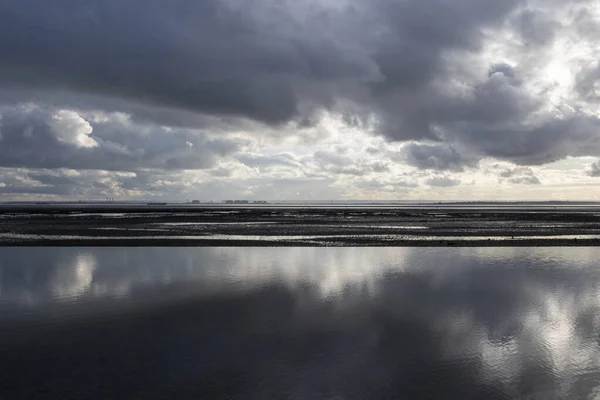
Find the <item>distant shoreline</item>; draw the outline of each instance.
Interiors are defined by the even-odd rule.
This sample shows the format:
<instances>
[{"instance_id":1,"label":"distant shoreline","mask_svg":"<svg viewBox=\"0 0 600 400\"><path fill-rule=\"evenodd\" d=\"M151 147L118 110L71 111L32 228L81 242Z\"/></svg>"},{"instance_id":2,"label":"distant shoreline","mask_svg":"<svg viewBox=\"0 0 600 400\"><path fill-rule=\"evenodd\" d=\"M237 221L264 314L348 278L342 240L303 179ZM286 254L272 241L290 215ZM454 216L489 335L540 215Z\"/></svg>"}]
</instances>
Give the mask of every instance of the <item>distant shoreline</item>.
<instances>
[{"instance_id":1,"label":"distant shoreline","mask_svg":"<svg viewBox=\"0 0 600 400\"><path fill-rule=\"evenodd\" d=\"M221 202L217 201L209 202L173 202L148 200L150 201L65 201L61 202L45 201L10 201L0 202L0 211L8 209L20 208L27 209L41 209L46 208L69 209L90 208L99 209L161 207L177 209L186 208L194 209L222 207L226 208L233 207L253 208L258 207L359 207L367 206L376 207L398 206L403 207L424 207L485 206L492 207L523 206L532 207L539 206L543 207L554 206L568 207L573 206L586 206L600 207L600 201L560 201L556 200L542 201L452 201L430 200L401 200L379 201L369 200L343 201L329 200L307 201L271 201Z\"/></svg>"}]
</instances>

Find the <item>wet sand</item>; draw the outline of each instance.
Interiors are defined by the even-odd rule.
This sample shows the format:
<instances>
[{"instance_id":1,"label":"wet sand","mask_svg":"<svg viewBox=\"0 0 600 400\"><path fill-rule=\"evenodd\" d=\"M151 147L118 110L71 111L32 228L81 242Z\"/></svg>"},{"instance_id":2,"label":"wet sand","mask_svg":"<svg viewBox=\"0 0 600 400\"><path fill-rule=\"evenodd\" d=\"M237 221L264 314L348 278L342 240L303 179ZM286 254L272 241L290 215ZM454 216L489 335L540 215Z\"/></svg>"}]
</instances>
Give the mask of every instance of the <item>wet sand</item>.
<instances>
[{"instance_id":1,"label":"wet sand","mask_svg":"<svg viewBox=\"0 0 600 400\"><path fill-rule=\"evenodd\" d=\"M502 207L437 206L317 207L291 207L279 206L248 207L118 206L0 206L0 245L109 246L367 246L600 246L600 207L538 207L524 206Z\"/></svg>"}]
</instances>

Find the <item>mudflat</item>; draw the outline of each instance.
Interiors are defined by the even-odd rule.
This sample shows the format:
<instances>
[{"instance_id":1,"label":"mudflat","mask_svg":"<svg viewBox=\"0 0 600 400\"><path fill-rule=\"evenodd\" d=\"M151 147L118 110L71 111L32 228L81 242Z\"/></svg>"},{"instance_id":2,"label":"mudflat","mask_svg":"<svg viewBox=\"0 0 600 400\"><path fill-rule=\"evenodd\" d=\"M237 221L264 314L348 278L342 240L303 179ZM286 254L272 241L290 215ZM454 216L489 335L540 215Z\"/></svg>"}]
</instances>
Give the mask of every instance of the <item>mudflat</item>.
<instances>
[{"instance_id":1,"label":"mudflat","mask_svg":"<svg viewBox=\"0 0 600 400\"><path fill-rule=\"evenodd\" d=\"M197 246L531 246L600 246L600 206L565 206L561 207L541 206L353 206L212 206L208 207L124 205L100 206L75 206L32 205L28 206L0 206L0 245L71 245L104 246L124 245Z\"/></svg>"}]
</instances>

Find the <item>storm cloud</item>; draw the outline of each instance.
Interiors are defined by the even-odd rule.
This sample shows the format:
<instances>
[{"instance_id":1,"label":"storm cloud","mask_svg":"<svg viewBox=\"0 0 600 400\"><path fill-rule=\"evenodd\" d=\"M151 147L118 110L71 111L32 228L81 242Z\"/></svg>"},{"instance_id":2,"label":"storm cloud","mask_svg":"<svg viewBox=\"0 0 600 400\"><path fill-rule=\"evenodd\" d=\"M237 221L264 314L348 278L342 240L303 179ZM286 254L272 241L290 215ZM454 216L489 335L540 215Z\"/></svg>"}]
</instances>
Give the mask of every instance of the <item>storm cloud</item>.
<instances>
[{"instance_id":1,"label":"storm cloud","mask_svg":"<svg viewBox=\"0 0 600 400\"><path fill-rule=\"evenodd\" d=\"M37 89L57 89L108 96L151 105L203 113L246 117L273 124L287 122L320 108L331 108L346 100L380 116L382 132L395 139L437 136L430 129L439 111L430 97L440 95L431 84L444 73L443 53L448 50L478 50L483 27L500 23L517 1L495 2L462 0L451 3L438 0L414 1L378 0L368 4L350 1L320 3L306 0L300 2L261 0L246 1L222 0L177 0L167 3L156 0L95 0L84 2L66 0L50 3L39 0L5 1L0 7L0 50L3 55L0 65L1 78L5 85Z\"/></svg>"},{"instance_id":2,"label":"storm cloud","mask_svg":"<svg viewBox=\"0 0 600 400\"><path fill-rule=\"evenodd\" d=\"M274 179L303 179L311 176L360 188L393 170L392 166L457 174L475 173L483 159L502 160L517 166L539 166L573 157L600 156L600 118L597 112L600 71L594 54L600 33L600 14L592 1L456 0L375 0L368 2L353 0L144 0L6 0L0 4L0 167L9 168L95 170L139 173L211 169L213 179L231 179L240 165ZM331 150L331 130L361 130L365 143L354 143L355 153L345 155ZM536 184L544 182L535 175L523 174L501 178L513 184ZM458 185L468 179L431 180L430 184L439 187ZM338 142L351 141L356 135L338 134ZM331 120L338 118L344 126L331 128ZM374 147L371 138L384 140ZM302 151L293 146L304 142Z\"/></svg>"},{"instance_id":3,"label":"storm cloud","mask_svg":"<svg viewBox=\"0 0 600 400\"><path fill-rule=\"evenodd\" d=\"M66 0L50 3L38 0L3 2L0 6L0 50L3 54L0 71L5 84L39 88L67 89L77 92L100 94L148 104L190 110L203 113L243 116L271 123L285 122L298 115L300 95L312 84L346 80L369 80L378 77L376 65L361 51L346 43L337 43L338 37L320 27L330 16L311 15L310 4L295 5L269 1L177 0L168 3L158 0L96 0L81 2Z\"/></svg>"}]
</instances>

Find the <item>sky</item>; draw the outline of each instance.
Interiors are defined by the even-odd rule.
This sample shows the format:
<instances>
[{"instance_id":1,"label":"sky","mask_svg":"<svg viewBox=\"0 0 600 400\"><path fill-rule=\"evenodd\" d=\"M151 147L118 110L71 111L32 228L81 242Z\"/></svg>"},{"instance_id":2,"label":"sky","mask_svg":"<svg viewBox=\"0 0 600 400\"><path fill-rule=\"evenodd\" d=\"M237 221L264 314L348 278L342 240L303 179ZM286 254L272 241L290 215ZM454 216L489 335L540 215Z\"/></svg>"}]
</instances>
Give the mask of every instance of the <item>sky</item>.
<instances>
[{"instance_id":1,"label":"sky","mask_svg":"<svg viewBox=\"0 0 600 400\"><path fill-rule=\"evenodd\" d=\"M257 200L600 200L600 2L586 0L55 0L3 0L0 9L0 200L158 199L174 201L240 198Z\"/></svg>"}]
</instances>

